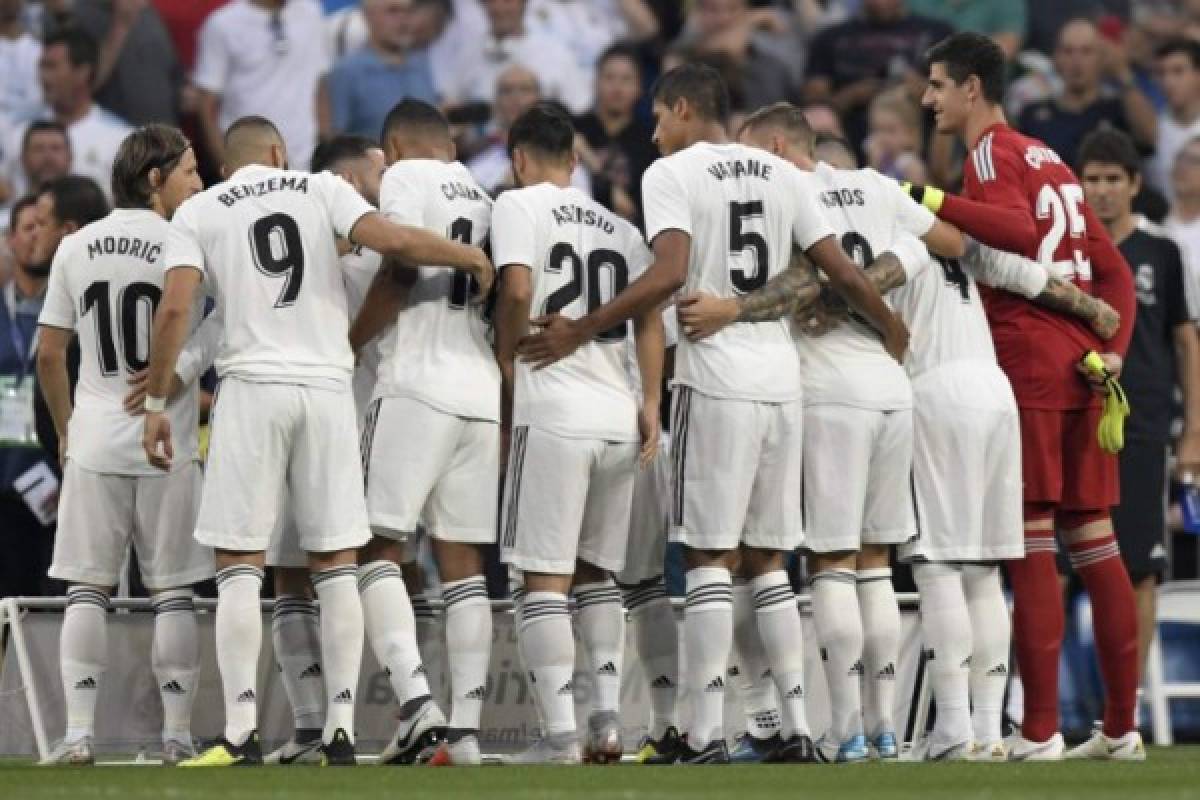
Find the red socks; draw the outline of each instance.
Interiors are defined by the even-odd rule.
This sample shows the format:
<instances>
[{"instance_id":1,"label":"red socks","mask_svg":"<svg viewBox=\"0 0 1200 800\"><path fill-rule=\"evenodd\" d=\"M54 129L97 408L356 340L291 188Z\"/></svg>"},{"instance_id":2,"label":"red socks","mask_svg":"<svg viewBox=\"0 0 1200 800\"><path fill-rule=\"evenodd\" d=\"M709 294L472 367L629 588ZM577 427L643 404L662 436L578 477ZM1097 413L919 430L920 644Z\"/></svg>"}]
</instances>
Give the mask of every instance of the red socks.
<instances>
[{"instance_id":1,"label":"red socks","mask_svg":"<svg viewBox=\"0 0 1200 800\"><path fill-rule=\"evenodd\" d=\"M1059 656L1064 632L1065 616L1055 558L1055 540L1053 531L1025 531L1026 556L1022 560L1005 562L1014 598L1013 636L1024 692L1024 716L1021 734L1030 741L1044 742L1058 730L1058 678Z\"/></svg>"}]
</instances>

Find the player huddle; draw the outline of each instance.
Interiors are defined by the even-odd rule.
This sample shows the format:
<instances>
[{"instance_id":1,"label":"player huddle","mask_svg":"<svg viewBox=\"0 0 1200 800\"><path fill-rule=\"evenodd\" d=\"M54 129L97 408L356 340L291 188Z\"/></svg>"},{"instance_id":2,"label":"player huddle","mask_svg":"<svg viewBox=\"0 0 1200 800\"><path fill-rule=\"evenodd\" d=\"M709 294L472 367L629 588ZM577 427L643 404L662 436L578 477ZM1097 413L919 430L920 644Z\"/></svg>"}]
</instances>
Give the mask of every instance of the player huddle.
<instances>
[{"instance_id":1,"label":"player huddle","mask_svg":"<svg viewBox=\"0 0 1200 800\"><path fill-rule=\"evenodd\" d=\"M387 672L401 709L384 763L478 764L480 719L492 634L481 547L498 542L512 580L520 657L530 677L543 735L513 763L601 763L621 758L618 696L623 665L640 661L650 686L654 722L636 757L645 763L846 762L898 757L893 708L901 623L889 571L892 551L914 566L938 722L916 753L931 760L1045 760L1065 755L1057 724L1057 652L1063 624L1052 551L1057 527L1097 607L1098 647L1107 690L1104 728L1071 756L1144 759L1132 716L1137 674L1132 591L1106 518L1116 490L1114 457L1097 443L1100 389L1112 392L1133 319L1132 278L1065 167L1002 123L1003 59L987 39L959 33L931 50L930 103L941 129L967 139L966 198L816 161L813 134L800 111L783 103L757 111L729 141L727 93L714 70L688 65L664 74L654 89L655 140L663 154L642 181L646 236L570 185L575 133L565 115L536 106L510 128L514 188L492 201L455 159L449 127L437 109L406 99L387 116L380 151L364 140L332 142L309 174L289 170L281 138L267 119L242 118L226 132L224 182L202 192L189 145L176 130L150 125L126 139L113 172L118 211L63 240L50 277L39 369L62 442L66 474L52 575L70 582L61 657L68 730L51 763L91 763L95 692L105 664L104 611L131 534L156 613L153 665L164 701L164 760L190 767L260 763L255 672L263 635L259 603L264 564L278 568L273 639L297 734L267 761L354 764L354 711L364 637ZM215 570L218 588L215 636L227 721L219 741L196 756L188 727L199 659L190 587ZM433 701L417 643L411 545L419 527L430 538L442 587L451 706ZM805 715L804 641L787 559L806 551L816 629L833 717L815 742ZM1014 593L1017 653L1027 695L1023 730L1004 740L1000 724L1011 636L999 562L1005 562ZM196 376L214 362L221 377L202 489L196 438ZM749 728L731 754L723 737L724 692L733 643ZM571 598L596 693L585 725L575 719ZM662 580L667 537L683 545L687 570L684 622L678 626ZM73 408L60 355L77 329L83 358ZM670 443L658 420L664 376L672 381ZM124 410L130 374L144 393L144 420ZM1088 378L1076 366L1093 349L1104 366ZM638 652L622 659L627 611Z\"/></svg>"}]
</instances>

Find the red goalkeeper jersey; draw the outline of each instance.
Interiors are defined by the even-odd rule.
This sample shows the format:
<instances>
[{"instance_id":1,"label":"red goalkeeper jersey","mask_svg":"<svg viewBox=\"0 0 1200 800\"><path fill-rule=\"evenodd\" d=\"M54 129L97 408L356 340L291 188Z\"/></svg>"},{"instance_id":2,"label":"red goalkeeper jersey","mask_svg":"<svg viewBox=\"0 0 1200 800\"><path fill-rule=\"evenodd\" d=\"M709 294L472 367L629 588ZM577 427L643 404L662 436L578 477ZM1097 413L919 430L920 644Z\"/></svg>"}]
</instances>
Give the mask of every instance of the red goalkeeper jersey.
<instances>
[{"instance_id":1,"label":"red goalkeeper jersey","mask_svg":"<svg viewBox=\"0 0 1200 800\"><path fill-rule=\"evenodd\" d=\"M1103 344L1081 320L1046 309L1010 292L981 288L1000 365L1010 379L1019 407L1060 410L1083 408L1098 401L1074 366L1088 350L1125 352L1132 329L1135 301L1129 268L1086 203L1081 185L1073 172L1051 148L1000 123L987 129L967 158L964 171L964 197L947 196L938 214L985 244L1024 255L1049 266L1053 275L1072 282L1085 292L1097 294L1122 314L1121 331L1113 341Z\"/></svg>"}]
</instances>

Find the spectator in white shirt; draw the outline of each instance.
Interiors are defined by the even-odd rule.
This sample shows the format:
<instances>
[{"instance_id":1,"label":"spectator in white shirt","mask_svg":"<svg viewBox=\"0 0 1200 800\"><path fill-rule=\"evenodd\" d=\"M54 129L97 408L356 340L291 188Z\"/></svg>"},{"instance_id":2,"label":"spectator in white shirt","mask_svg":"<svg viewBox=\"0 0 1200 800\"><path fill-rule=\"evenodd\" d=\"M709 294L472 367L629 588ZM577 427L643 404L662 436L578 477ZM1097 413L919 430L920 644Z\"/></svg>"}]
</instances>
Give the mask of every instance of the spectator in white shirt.
<instances>
[{"instance_id":1,"label":"spectator in white shirt","mask_svg":"<svg viewBox=\"0 0 1200 800\"><path fill-rule=\"evenodd\" d=\"M321 6L316 0L234 0L208 17L200 32L198 57L192 81L201 91L201 123L206 144L218 162L222 160L223 132L234 120L247 115L261 115L271 120L284 137L292 168L306 169L317 140L318 85L330 66Z\"/></svg>"},{"instance_id":2,"label":"spectator in white shirt","mask_svg":"<svg viewBox=\"0 0 1200 800\"><path fill-rule=\"evenodd\" d=\"M487 34L488 23L478 0L412 0L412 44L414 48L427 50L430 58L435 87L442 98L450 97L458 84L458 74L461 68L462 54L472 48L477 48Z\"/></svg>"},{"instance_id":3,"label":"spectator in white shirt","mask_svg":"<svg viewBox=\"0 0 1200 800\"><path fill-rule=\"evenodd\" d=\"M1171 182L1175 197L1171 212L1164 222L1167 231L1180 247L1185 267L1184 284L1189 312L1193 318L1200 314L1200 241L1200 136L1185 143L1178 151L1171 174Z\"/></svg>"},{"instance_id":4,"label":"spectator in white shirt","mask_svg":"<svg viewBox=\"0 0 1200 800\"><path fill-rule=\"evenodd\" d=\"M639 43L653 38L660 32L658 19L645 0L528 0L527 22L532 30L545 33L566 45L575 56L580 69L593 71L600 57L608 47L618 40Z\"/></svg>"},{"instance_id":5,"label":"spectator in white shirt","mask_svg":"<svg viewBox=\"0 0 1200 800\"><path fill-rule=\"evenodd\" d=\"M574 114L581 114L590 109L593 89L593 76L591 72L580 68L574 54L550 34L533 29L526 24L526 0L482 0L489 24L488 33L460 51L458 65L453 73L445 76L444 100L450 105L479 101L493 102L497 76L512 63L522 64L536 75L545 99L557 101Z\"/></svg>"},{"instance_id":6,"label":"spectator in white shirt","mask_svg":"<svg viewBox=\"0 0 1200 800\"><path fill-rule=\"evenodd\" d=\"M6 116L13 122L27 121L37 115L41 109L43 101L37 76L38 64L42 47L40 43L27 29L25 18L25 0L0 0L0 115Z\"/></svg>"},{"instance_id":7,"label":"spectator in white shirt","mask_svg":"<svg viewBox=\"0 0 1200 800\"><path fill-rule=\"evenodd\" d=\"M1172 173L1178 153L1189 140L1200 134L1200 43L1189 39L1177 39L1164 44L1157 52L1157 65L1158 77L1166 99L1166 105L1158 119L1155 154L1150 162L1147 177L1152 185L1164 194L1169 200L1173 199Z\"/></svg>"}]
</instances>

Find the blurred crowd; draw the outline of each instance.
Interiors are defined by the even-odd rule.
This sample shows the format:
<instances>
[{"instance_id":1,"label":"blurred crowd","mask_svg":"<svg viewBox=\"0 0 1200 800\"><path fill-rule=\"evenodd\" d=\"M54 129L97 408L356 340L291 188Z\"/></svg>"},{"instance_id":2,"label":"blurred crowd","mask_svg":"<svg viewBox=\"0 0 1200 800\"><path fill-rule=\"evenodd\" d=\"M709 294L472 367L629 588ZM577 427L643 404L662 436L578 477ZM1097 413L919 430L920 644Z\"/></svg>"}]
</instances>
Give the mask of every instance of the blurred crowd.
<instances>
[{"instance_id":1,"label":"blurred crowd","mask_svg":"<svg viewBox=\"0 0 1200 800\"><path fill-rule=\"evenodd\" d=\"M486 188L499 193L513 181L504 140L511 121L540 99L558 102L577 118L579 163L574 182L617 213L639 223L641 174L657 156L645 91L663 69L685 61L703 61L721 71L732 89L735 117L781 99L802 105L816 130L886 176L957 188L963 151L935 133L920 103L925 49L955 29L991 35L1010 58L1012 80L1005 107L1014 126L1046 142L1071 164L1086 133L1108 126L1130 133L1144 156L1145 185L1136 208L1171 231L1193 264L1200 265L1200 0L556 0L0 0L0 267L0 281L8 293L0 326L17 333L38 304L23 296L39 286L30 230L55 222L53 213L21 201L40 186L69 173L90 177L107 190L116 148L130 128L156 120L182 126L195 144L207 182L219 179L222 130L245 113L267 116L280 128L298 168L305 168L318 141L343 132L378 137L385 113L409 95L441 105L456 128L458 155ZM17 515L38 516L13 482L28 474L33 452L9 435L0 445L0 538L9 539ZM30 344L16 335L0 337L0 376L23 374ZM38 587L0 576L8 590L34 594ZM46 571L22 569L33 581ZM1190 298L1194 317L1200 310L1200 298Z\"/></svg>"}]
</instances>

